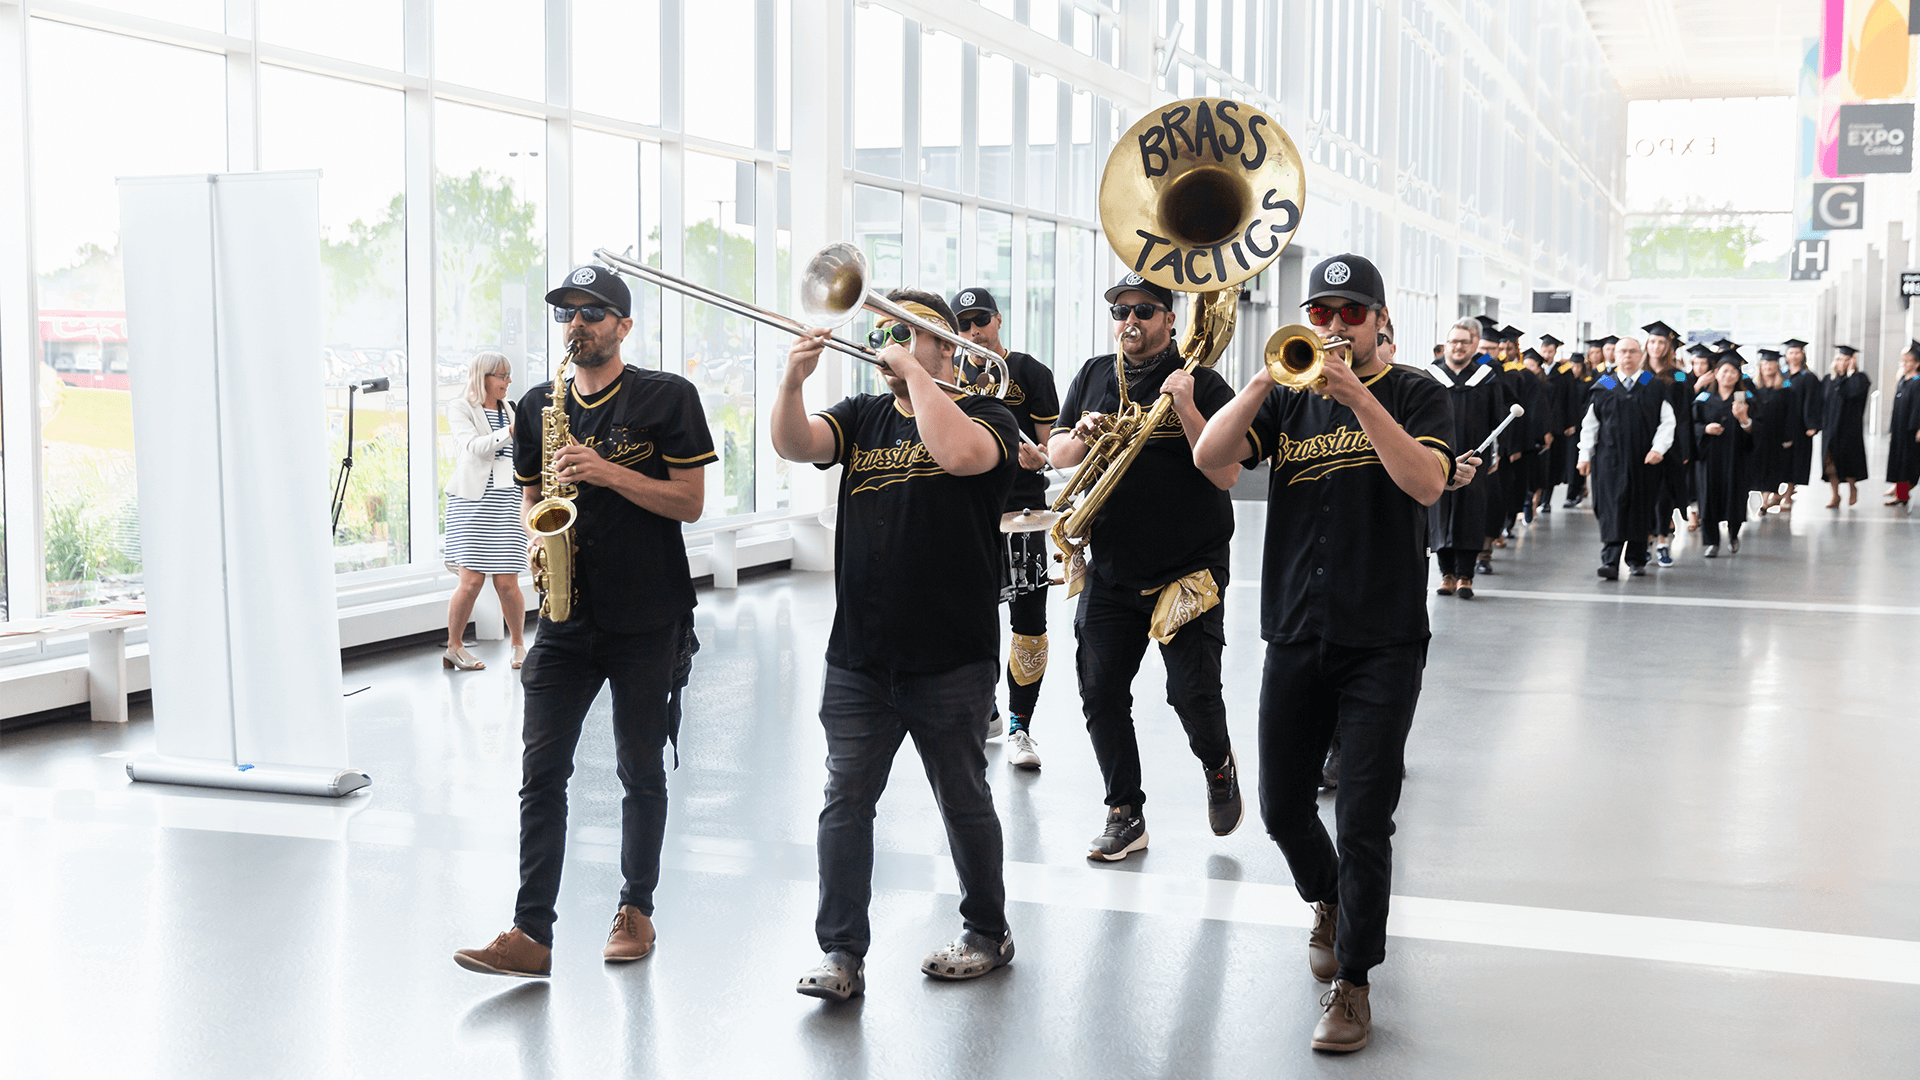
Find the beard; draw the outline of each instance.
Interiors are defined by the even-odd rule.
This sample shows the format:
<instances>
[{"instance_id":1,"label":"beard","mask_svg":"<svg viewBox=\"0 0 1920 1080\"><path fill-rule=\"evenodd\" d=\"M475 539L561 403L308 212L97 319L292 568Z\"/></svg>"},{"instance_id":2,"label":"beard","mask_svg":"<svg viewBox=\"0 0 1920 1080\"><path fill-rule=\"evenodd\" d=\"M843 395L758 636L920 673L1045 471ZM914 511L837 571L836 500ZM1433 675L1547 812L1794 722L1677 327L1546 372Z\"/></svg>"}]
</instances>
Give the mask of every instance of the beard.
<instances>
[{"instance_id":1,"label":"beard","mask_svg":"<svg viewBox=\"0 0 1920 1080\"><path fill-rule=\"evenodd\" d=\"M597 368L603 366L618 357L618 342L614 343L602 348L596 348L587 337L576 337L569 340L569 346L573 351L571 362L574 366L584 368Z\"/></svg>"}]
</instances>

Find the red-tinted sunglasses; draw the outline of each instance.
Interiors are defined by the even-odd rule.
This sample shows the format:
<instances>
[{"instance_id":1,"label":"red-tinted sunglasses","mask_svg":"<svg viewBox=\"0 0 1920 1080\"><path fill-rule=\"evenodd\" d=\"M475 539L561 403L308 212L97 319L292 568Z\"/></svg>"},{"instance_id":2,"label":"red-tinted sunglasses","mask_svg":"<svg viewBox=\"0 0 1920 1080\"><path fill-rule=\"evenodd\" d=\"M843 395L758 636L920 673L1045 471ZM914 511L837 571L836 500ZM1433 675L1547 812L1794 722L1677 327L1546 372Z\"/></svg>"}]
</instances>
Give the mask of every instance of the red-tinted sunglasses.
<instances>
[{"instance_id":1,"label":"red-tinted sunglasses","mask_svg":"<svg viewBox=\"0 0 1920 1080\"><path fill-rule=\"evenodd\" d=\"M1313 326L1327 326L1337 311L1342 321L1349 326L1358 325L1366 319L1370 306L1355 302L1336 308L1311 303L1307 307L1307 317Z\"/></svg>"}]
</instances>

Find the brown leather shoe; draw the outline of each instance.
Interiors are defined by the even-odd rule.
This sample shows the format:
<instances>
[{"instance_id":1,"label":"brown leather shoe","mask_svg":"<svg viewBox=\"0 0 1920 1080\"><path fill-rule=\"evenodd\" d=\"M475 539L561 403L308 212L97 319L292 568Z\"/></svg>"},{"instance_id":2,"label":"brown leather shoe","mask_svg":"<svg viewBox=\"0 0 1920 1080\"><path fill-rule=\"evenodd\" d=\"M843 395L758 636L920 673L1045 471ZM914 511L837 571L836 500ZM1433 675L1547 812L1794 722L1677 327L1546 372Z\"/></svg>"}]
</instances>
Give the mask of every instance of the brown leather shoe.
<instances>
[{"instance_id":1,"label":"brown leather shoe","mask_svg":"<svg viewBox=\"0 0 1920 1080\"><path fill-rule=\"evenodd\" d=\"M482 973L527 978L548 978L551 972L551 948L535 942L517 926L498 936L485 948L455 950L454 957L456 964L468 970Z\"/></svg>"},{"instance_id":2,"label":"brown leather shoe","mask_svg":"<svg viewBox=\"0 0 1920 1080\"><path fill-rule=\"evenodd\" d=\"M1336 1052L1351 1052L1364 1048L1370 1039L1371 1021L1368 986L1356 986L1344 980L1338 980L1322 999L1323 1014L1315 1028L1311 1043L1312 1049Z\"/></svg>"},{"instance_id":3,"label":"brown leather shoe","mask_svg":"<svg viewBox=\"0 0 1920 1080\"><path fill-rule=\"evenodd\" d=\"M1455 588L1457 579L1452 575L1443 575L1441 584L1437 587L1436 592L1439 595L1452 595Z\"/></svg>"},{"instance_id":4,"label":"brown leather shoe","mask_svg":"<svg viewBox=\"0 0 1920 1080\"><path fill-rule=\"evenodd\" d=\"M627 962L645 958L652 951L655 941L655 931L650 918L631 905L622 905L616 913L608 939L603 951L603 958L609 962Z\"/></svg>"},{"instance_id":5,"label":"brown leather shoe","mask_svg":"<svg viewBox=\"0 0 1920 1080\"><path fill-rule=\"evenodd\" d=\"M1339 966L1334 954L1337 920L1337 905L1317 902L1313 904L1315 920L1310 934L1308 950L1310 969L1314 978L1323 983L1333 982Z\"/></svg>"}]
</instances>

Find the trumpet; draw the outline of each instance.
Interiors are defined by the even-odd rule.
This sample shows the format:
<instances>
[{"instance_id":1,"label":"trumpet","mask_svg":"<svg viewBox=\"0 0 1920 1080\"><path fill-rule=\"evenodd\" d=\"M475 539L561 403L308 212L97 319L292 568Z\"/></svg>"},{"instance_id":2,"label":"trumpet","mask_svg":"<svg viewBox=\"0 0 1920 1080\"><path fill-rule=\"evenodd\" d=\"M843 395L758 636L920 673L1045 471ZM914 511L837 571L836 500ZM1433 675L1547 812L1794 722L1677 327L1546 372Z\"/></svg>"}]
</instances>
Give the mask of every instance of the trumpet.
<instances>
[{"instance_id":1,"label":"trumpet","mask_svg":"<svg viewBox=\"0 0 1920 1080\"><path fill-rule=\"evenodd\" d=\"M1327 383L1324 368L1331 350L1351 344L1350 339L1336 336L1323 339L1317 331L1305 325L1294 324L1279 328L1270 335L1263 348L1264 360L1269 376L1280 387L1294 391L1323 389Z\"/></svg>"},{"instance_id":2,"label":"trumpet","mask_svg":"<svg viewBox=\"0 0 1920 1080\"><path fill-rule=\"evenodd\" d=\"M781 314L603 248L595 250L594 257L604 265L657 286L697 299L799 337L817 329L838 329L865 311L908 325L918 332L931 334L961 351L979 356L985 368L994 371L995 397L1004 398L1010 383L1004 358L946 328L918 317L872 288L869 263L862 251L852 244L841 242L822 248L808 263L799 285L804 319ZM876 350L830 335L826 340L826 347L886 371L887 367ZM971 393L966 388L937 379L936 384L953 393Z\"/></svg>"}]
</instances>

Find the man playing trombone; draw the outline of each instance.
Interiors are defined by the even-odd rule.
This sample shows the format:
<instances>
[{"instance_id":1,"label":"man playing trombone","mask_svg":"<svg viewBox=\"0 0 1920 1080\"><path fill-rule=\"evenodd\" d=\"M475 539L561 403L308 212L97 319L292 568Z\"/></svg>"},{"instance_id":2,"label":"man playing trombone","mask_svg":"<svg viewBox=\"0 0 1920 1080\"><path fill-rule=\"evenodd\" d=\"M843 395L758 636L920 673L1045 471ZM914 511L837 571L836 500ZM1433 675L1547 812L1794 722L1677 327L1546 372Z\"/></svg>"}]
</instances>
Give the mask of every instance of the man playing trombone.
<instances>
[{"instance_id":1,"label":"man playing trombone","mask_svg":"<svg viewBox=\"0 0 1920 1080\"><path fill-rule=\"evenodd\" d=\"M934 978L966 980L1010 963L1015 951L1006 920L1002 833L985 776L984 742L998 675L998 595L1003 549L999 520L1016 468L1019 434L1011 412L993 396L952 393L935 380L952 384L954 346L925 329L933 325L951 333L956 321L944 299L913 289L888 294L904 318L884 317L871 339L891 394L855 395L808 416L802 390L826 346L828 331L812 330L795 339L769 424L773 446L782 459L842 467L835 552L836 612L827 648L821 717L828 747L826 796L818 827L819 899L815 933L824 956L795 986L799 993L838 1002L863 993L873 866L875 808L902 740L912 736L941 812L960 884L963 930L956 940L927 956L921 970Z\"/></svg>"},{"instance_id":2,"label":"man playing trombone","mask_svg":"<svg viewBox=\"0 0 1920 1080\"><path fill-rule=\"evenodd\" d=\"M1392 817L1400 795L1405 744L1417 702L1430 634L1425 600L1427 511L1445 489L1470 483L1474 468L1448 448L1453 429L1447 390L1413 368L1391 365L1377 352L1379 327L1388 320L1382 277L1368 259L1346 253L1319 263L1309 280L1308 322L1345 342L1328 352L1323 368L1324 387L1309 394L1276 386L1265 370L1213 417L1194 450L1195 465L1206 469L1271 463L1262 587L1262 636L1268 643L1259 702L1260 798L1265 825L1288 861L1298 891L1316 912L1308 950L1312 977L1332 984L1311 1040L1314 1049L1349 1052L1366 1046L1370 1033L1368 971L1384 959L1391 872ZM1343 741L1336 798L1337 849L1320 820L1317 803L1321 766L1337 724Z\"/></svg>"}]
</instances>

